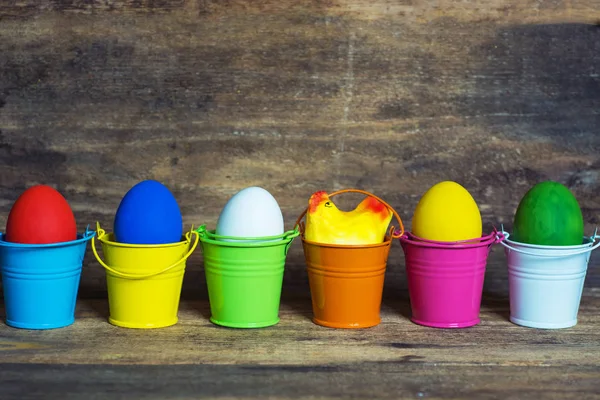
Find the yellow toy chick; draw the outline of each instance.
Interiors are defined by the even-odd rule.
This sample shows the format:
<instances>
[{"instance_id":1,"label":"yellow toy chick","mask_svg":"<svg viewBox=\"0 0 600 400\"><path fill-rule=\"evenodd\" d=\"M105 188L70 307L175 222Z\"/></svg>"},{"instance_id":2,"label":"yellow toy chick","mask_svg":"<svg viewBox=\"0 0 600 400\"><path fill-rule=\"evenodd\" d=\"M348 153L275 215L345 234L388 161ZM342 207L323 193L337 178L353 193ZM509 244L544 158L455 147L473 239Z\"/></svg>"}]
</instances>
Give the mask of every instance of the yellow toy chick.
<instances>
[{"instance_id":1,"label":"yellow toy chick","mask_svg":"<svg viewBox=\"0 0 600 400\"><path fill-rule=\"evenodd\" d=\"M305 235L306 240L319 243L349 245L361 245L383 243L389 224L392 218L392 212L380 201L370 196L366 198L352 211L346 212L340 211L330 199L327 193L323 191L318 191L311 196L306 219Z\"/></svg>"}]
</instances>

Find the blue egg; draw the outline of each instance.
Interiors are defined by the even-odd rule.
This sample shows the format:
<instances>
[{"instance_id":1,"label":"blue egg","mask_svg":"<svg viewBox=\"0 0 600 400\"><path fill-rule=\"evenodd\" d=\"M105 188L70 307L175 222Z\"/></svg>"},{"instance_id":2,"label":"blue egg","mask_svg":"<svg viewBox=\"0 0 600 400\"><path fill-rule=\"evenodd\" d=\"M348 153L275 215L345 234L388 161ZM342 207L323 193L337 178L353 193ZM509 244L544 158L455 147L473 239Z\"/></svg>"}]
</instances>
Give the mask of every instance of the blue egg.
<instances>
[{"instance_id":1,"label":"blue egg","mask_svg":"<svg viewBox=\"0 0 600 400\"><path fill-rule=\"evenodd\" d=\"M114 228L115 240L120 243L137 244L162 244L178 242L182 240L182 216L177 201L168 188L159 182L152 180L146 180L137 184L129 190L123 198L119 206L115 217Z\"/></svg>"}]
</instances>

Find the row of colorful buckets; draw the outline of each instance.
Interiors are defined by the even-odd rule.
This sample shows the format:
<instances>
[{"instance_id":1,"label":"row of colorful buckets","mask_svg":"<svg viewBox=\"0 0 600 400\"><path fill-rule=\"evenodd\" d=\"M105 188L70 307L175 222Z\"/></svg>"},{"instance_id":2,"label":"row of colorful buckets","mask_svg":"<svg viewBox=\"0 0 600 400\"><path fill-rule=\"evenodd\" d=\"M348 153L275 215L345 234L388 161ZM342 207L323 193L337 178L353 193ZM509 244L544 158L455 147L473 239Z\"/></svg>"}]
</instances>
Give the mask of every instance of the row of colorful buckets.
<instances>
[{"instance_id":1,"label":"row of colorful buckets","mask_svg":"<svg viewBox=\"0 0 600 400\"><path fill-rule=\"evenodd\" d=\"M94 255L106 271L109 307L109 323L128 328L160 328L176 324L186 260L201 243L211 311L211 321L218 325L235 328L260 328L277 324L286 256L295 237L301 236L306 261L315 324L334 328L368 328L379 324L385 271L392 240L399 239L404 252L413 323L438 328L464 328L478 324L487 258L494 243L504 245L507 258L510 296L510 318L513 323L528 327L554 329L575 326L590 254L600 243L593 244L600 236L585 237L579 246L538 246L510 241L508 232L496 231L478 239L450 243L425 240L405 231L399 215L391 206L372 194L361 190L347 189L329 195L354 192L374 197L391 209L400 228L391 228L383 243L363 246L321 244L305 240L303 218L307 210L300 215L293 230L278 236L257 239L219 236L202 226L187 233L181 242L161 245L135 245L118 243L98 225L96 232L87 230L72 242L42 245L27 245L6 242L0 233L0 255L7 326L29 329L49 329L67 326L73 323L80 276L87 242L91 240ZM104 259L96 250L96 233L102 248Z\"/></svg>"}]
</instances>

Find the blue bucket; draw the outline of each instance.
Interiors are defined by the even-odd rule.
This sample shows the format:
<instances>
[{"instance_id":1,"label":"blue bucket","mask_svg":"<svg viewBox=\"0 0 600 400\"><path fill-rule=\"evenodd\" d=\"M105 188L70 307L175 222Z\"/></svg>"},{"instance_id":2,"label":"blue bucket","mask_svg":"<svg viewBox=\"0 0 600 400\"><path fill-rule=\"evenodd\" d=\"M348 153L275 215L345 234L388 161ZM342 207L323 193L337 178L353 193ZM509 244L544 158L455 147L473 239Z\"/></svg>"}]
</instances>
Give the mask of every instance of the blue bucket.
<instances>
[{"instance_id":1,"label":"blue bucket","mask_svg":"<svg viewBox=\"0 0 600 400\"><path fill-rule=\"evenodd\" d=\"M47 244L23 244L7 242L4 234L0 232L0 261L6 316L6 324L15 328L32 329L50 329L64 327L70 325L74 322L75 307L80 278L87 242L94 236L95 232L87 230L84 234L79 234L77 240L66 242Z\"/></svg>"}]
</instances>

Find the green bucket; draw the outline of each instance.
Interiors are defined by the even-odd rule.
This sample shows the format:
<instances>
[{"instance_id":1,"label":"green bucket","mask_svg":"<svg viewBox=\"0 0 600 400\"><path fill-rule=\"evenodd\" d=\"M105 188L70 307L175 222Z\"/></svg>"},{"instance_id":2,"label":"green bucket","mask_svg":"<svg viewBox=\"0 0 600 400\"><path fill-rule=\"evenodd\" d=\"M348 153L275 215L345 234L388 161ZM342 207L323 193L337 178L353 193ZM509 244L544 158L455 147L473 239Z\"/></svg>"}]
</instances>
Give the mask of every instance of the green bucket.
<instances>
[{"instance_id":1,"label":"green bucket","mask_svg":"<svg viewBox=\"0 0 600 400\"><path fill-rule=\"evenodd\" d=\"M289 231L277 236L254 238L233 237L216 235L213 231L207 231L204 225L197 229L199 235L204 259L204 264L211 311L211 322L218 325L235 328L257 328L275 325L279 322L279 308L286 256L293 239L299 235L299 230Z\"/></svg>"}]
</instances>

